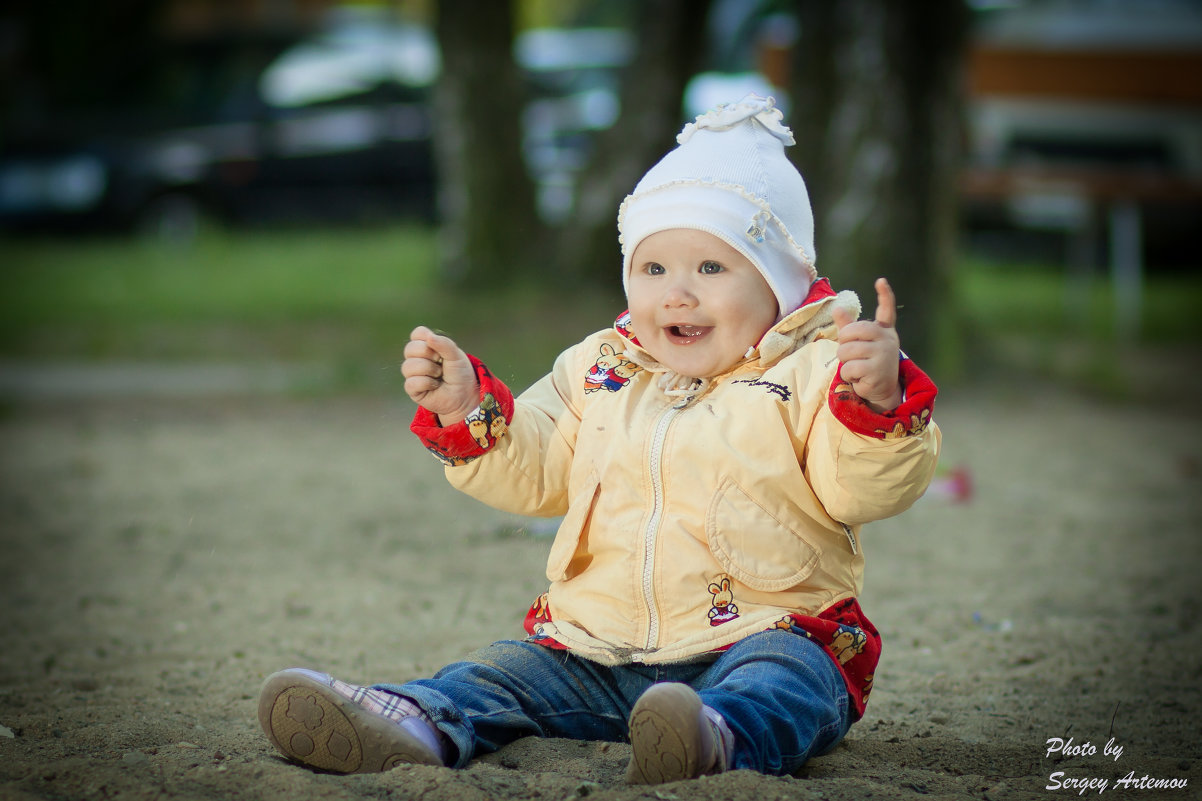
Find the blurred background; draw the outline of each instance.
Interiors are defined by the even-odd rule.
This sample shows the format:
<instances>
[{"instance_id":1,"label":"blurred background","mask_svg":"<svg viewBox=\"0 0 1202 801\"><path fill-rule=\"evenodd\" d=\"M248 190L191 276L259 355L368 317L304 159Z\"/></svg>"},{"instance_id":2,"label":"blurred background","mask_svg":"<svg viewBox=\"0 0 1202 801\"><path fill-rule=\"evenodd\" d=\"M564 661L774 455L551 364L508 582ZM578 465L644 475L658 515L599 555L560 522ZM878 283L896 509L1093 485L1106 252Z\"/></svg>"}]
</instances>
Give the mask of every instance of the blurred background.
<instances>
[{"instance_id":1,"label":"blurred background","mask_svg":"<svg viewBox=\"0 0 1202 801\"><path fill-rule=\"evenodd\" d=\"M941 0L920 4L867 0L401 0L351 3L332 0L16 0L0 11L0 389L6 397L121 389L139 376L133 365L179 366L210 388L245 384L299 392L362 389L389 381L410 327L422 322L446 329L514 382L540 376L560 348L610 322L622 308L615 220L618 203L691 117L752 91L775 95L799 141L790 154L808 181L815 212L819 272L873 304L872 278L887 274L900 294L902 344L947 383L1015 369L1053 376L1110 395L1152 394L1153 381L1195 365L1202 329L1197 230L1202 220L1202 2L1198 0Z\"/></svg>"}]
</instances>

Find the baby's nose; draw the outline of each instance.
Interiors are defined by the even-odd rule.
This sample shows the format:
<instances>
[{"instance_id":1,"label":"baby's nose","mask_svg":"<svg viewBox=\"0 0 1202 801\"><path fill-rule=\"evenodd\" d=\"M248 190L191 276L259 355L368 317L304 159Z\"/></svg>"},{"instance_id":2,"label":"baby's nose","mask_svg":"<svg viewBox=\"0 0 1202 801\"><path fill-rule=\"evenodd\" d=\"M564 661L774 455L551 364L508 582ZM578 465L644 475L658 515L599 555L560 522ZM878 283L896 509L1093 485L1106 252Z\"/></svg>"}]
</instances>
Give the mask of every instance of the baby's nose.
<instances>
[{"instance_id":1,"label":"baby's nose","mask_svg":"<svg viewBox=\"0 0 1202 801\"><path fill-rule=\"evenodd\" d=\"M663 302L664 306L669 308L680 307L690 307L695 305L697 301L696 296L691 289L686 281L675 281L665 288L663 296Z\"/></svg>"}]
</instances>

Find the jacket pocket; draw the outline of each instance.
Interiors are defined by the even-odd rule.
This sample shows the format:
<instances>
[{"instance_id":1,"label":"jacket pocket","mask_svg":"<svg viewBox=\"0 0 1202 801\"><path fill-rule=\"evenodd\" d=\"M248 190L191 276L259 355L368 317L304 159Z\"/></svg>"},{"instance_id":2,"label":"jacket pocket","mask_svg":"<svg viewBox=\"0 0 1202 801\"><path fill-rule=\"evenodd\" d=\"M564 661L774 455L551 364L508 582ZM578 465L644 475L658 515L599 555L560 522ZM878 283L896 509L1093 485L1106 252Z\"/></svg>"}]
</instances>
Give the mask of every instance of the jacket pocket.
<instances>
[{"instance_id":1,"label":"jacket pocket","mask_svg":"<svg viewBox=\"0 0 1202 801\"><path fill-rule=\"evenodd\" d=\"M581 536L595 506L600 486L599 477L594 470L588 477L580 491L570 499L567 512L559 528L548 556L546 576L552 582L568 579L568 569L577 551Z\"/></svg>"},{"instance_id":2,"label":"jacket pocket","mask_svg":"<svg viewBox=\"0 0 1202 801\"><path fill-rule=\"evenodd\" d=\"M812 573L821 555L821 550L809 542L794 529L768 512L731 479L727 479L718 488L707 512L706 531L710 551L731 577L754 589L768 592L784 590L801 582Z\"/></svg>"}]
</instances>

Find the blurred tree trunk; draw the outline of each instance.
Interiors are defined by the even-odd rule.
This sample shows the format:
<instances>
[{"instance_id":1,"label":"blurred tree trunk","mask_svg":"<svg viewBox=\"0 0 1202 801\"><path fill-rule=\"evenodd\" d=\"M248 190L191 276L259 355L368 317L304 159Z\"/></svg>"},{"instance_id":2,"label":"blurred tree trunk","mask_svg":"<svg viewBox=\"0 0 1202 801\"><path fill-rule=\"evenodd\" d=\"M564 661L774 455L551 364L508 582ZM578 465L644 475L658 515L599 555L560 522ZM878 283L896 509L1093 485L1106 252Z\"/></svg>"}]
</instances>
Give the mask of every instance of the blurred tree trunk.
<instances>
[{"instance_id":1,"label":"blurred tree trunk","mask_svg":"<svg viewBox=\"0 0 1202 801\"><path fill-rule=\"evenodd\" d=\"M949 301L954 266L956 227L956 184L962 143L962 83L969 19L964 0L933 0L923 3L882 0L794 0L800 24L791 80L793 111L790 121L799 144L790 154L807 180L815 213L818 269L838 287L856 289L870 318L875 307L874 279L882 274L890 279L900 304L898 327L904 350L922 360L956 358L943 349L951 339Z\"/></svg>"},{"instance_id":2,"label":"blurred tree trunk","mask_svg":"<svg viewBox=\"0 0 1202 801\"><path fill-rule=\"evenodd\" d=\"M434 100L436 158L439 171L440 246L442 277L455 285L482 288L496 287L530 273L537 263L534 257L544 239L535 207L533 186L522 159L521 111L525 104L522 78L513 57L515 0L437 0L435 25L444 64Z\"/></svg>"},{"instance_id":3,"label":"blurred tree trunk","mask_svg":"<svg viewBox=\"0 0 1202 801\"><path fill-rule=\"evenodd\" d=\"M635 55L624 72L620 91L621 113L617 123L598 137L596 149L576 188L574 214L559 231L556 252L564 277L601 286L621 287L621 260L616 224L618 206L646 171L675 145L675 136L682 126L683 91L704 57L705 27L711 0L650 0L637 4Z\"/></svg>"}]
</instances>

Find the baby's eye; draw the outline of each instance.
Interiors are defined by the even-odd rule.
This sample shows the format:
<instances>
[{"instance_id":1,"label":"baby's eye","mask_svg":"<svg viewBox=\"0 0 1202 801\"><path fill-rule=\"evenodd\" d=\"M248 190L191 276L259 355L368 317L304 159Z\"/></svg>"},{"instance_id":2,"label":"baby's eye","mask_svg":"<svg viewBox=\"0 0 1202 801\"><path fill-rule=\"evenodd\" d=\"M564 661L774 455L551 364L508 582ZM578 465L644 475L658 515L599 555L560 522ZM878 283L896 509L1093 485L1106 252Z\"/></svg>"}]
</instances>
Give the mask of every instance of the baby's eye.
<instances>
[{"instance_id":1,"label":"baby's eye","mask_svg":"<svg viewBox=\"0 0 1202 801\"><path fill-rule=\"evenodd\" d=\"M665 270L663 266L658 263L651 262L647 264L644 269L647 274L654 276L664 274Z\"/></svg>"},{"instance_id":2,"label":"baby's eye","mask_svg":"<svg viewBox=\"0 0 1202 801\"><path fill-rule=\"evenodd\" d=\"M701 264L699 271L704 274L714 274L722 272L724 269L722 265L713 261L706 261Z\"/></svg>"}]
</instances>

